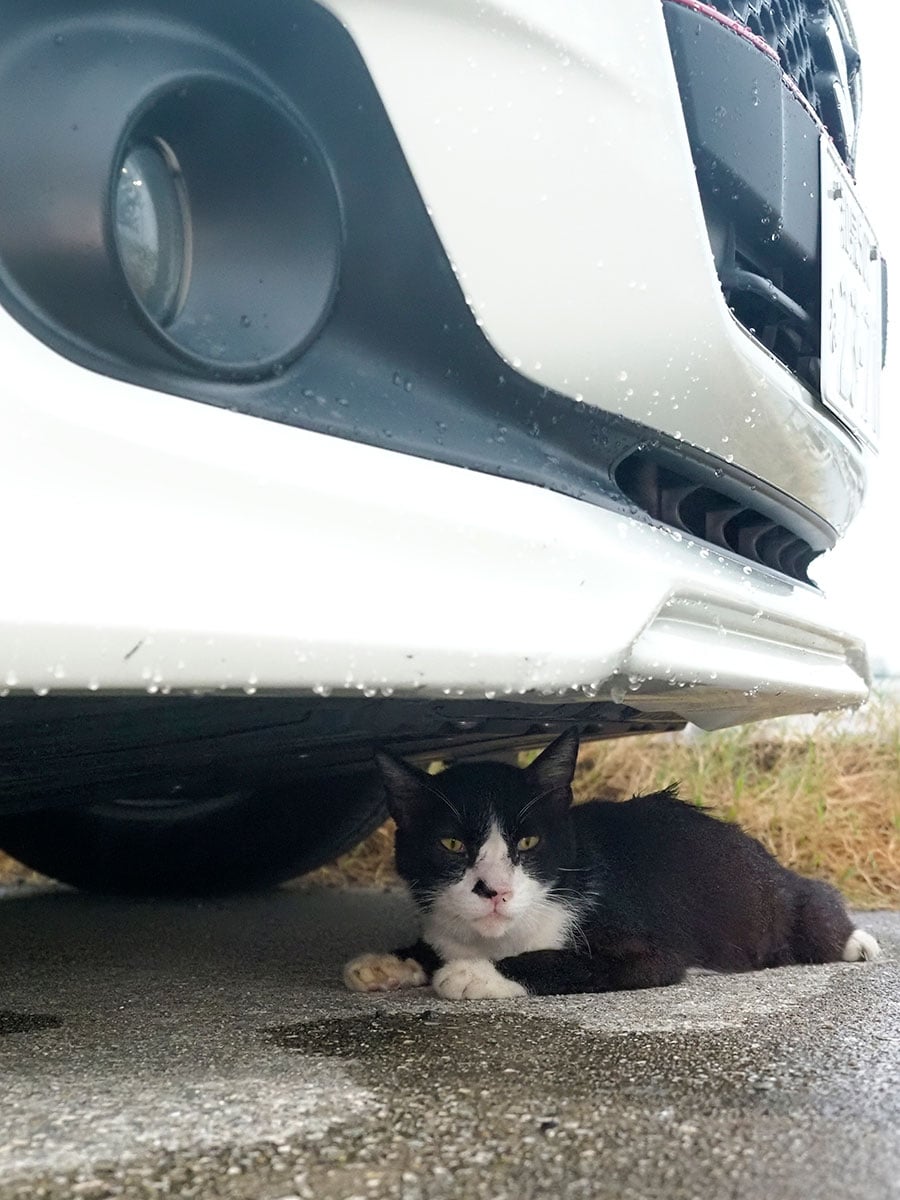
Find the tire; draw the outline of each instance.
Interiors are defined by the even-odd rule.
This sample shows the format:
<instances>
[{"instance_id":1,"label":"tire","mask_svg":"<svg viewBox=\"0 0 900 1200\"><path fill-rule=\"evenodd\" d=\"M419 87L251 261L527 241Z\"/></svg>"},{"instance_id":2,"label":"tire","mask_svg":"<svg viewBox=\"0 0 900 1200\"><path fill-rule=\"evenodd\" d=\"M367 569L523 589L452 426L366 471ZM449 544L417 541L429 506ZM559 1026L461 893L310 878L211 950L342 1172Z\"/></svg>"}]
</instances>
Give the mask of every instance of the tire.
<instances>
[{"instance_id":1,"label":"tire","mask_svg":"<svg viewBox=\"0 0 900 1200\"><path fill-rule=\"evenodd\" d=\"M383 794L372 771L355 771L299 781L295 789L238 791L211 799L116 801L22 813L0 818L0 848L30 868L57 880L88 891L133 896L198 896L221 895L270 887L321 866L360 843L384 818Z\"/></svg>"}]
</instances>

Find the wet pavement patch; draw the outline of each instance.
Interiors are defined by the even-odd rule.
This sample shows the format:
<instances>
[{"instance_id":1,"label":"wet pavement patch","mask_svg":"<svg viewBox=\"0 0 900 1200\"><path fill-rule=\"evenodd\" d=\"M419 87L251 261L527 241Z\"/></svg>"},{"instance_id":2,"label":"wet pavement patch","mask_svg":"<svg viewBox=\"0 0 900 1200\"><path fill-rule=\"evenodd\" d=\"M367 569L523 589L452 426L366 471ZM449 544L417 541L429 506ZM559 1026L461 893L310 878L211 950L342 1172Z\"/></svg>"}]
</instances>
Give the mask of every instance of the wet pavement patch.
<instances>
[{"instance_id":1,"label":"wet pavement patch","mask_svg":"<svg viewBox=\"0 0 900 1200\"><path fill-rule=\"evenodd\" d=\"M769 1113L789 1110L798 1091L806 1097L810 1071L759 1038L735 1031L668 1033L624 1032L602 1033L567 1020L526 1017L513 1009L455 1012L443 1010L395 1013L379 1008L360 1017L301 1022L265 1030L266 1037L283 1048L305 1055L342 1059L367 1088L396 1097L398 1092L469 1097L473 1109L496 1106L498 1093L509 1103L520 1097L536 1097L547 1120L550 1107L589 1100L601 1107L626 1101L674 1106L689 1102L694 1111L721 1111L723 1106Z\"/></svg>"},{"instance_id":2,"label":"wet pavement patch","mask_svg":"<svg viewBox=\"0 0 900 1200\"><path fill-rule=\"evenodd\" d=\"M61 1027L63 1023L60 1017L49 1014L22 1012L7 1010L0 1010L0 1037L16 1034L37 1032L48 1029Z\"/></svg>"},{"instance_id":3,"label":"wet pavement patch","mask_svg":"<svg viewBox=\"0 0 900 1200\"><path fill-rule=\"evenodd\" d=\"M881 1174L895 1168L884 1147L895 1140L900 1104L882 1091L869 1106L860 1104L858 1068L847 1060L840 1030L822 1029L814 1047L802 1046L791 1027L758 1018L742 1029L681 1031L599 1030L541 1009L484 1005L449 1011L441 1007L400 1012L381 1007L360 1015L283 1025L263 1031L268 1040L298 1056L298 1067L318 1055L338 1062L369 1094L368 1120L331 1131L328 1148L307 1158L308 1179L317 1198L357 1194L435 1197L536 1197L568 1195L669 1200L702 1194L769 1195L761 1180L777 1178L781 1200L808 1195L811 1176L842 1172L842 1197L881 1198L880 1181L857 1173L874 1155L882 1163ZM859 1116L861 1107L868 1109L859 1144L850 1152L839 1135L845 1116ZM862 1188L844 1186L858 1177Z\"/></svg>"}]
</instances>

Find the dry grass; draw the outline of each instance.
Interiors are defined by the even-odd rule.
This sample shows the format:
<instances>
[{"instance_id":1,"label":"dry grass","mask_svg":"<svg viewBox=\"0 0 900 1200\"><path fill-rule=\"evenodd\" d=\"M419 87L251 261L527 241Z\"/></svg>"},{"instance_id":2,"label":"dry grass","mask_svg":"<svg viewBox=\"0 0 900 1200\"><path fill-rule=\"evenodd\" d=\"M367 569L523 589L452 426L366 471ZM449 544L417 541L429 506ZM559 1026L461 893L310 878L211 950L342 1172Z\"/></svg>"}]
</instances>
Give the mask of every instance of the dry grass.
<instances>
[{"instance_id":1,"label":"dry grass","mask_svg":"<svg viewBox=\"0 0 900 1200\"><path fill-rule=\"evenodd\" d=\"M679 781L681 796L699 802L758 837L786 866L836 883L852 906L868 908L900 908L900 707L875 700L861 716L829 715L810 723L809 731L800 736L789 723L771 722L688 738L672 735L616 740L586 746L581 753L576 781L576 797L623 799ZM385 825L360 847L307 879L322 884L368 883L383 887L394 880L390 865L391 831Z\"/></svg>"},{"instance_id":2,"label":"dry grass","mask_svg":"<svg viewBox=\"0 0 900 1200\"><path fill-rule=\"evenodd\" d=\"M791 741L762 737L752 728L702 736L691 742L659 739L599 744L582 752L577 783L578 796L607 795L619 799L679 781L682 797L701 802L723 818L735 820L761 841L786 865L808 875L826 879L838 886L852 906L889 909L900 905L900 743L896 735L885 741L833 733Z\"/></svg>"},{"instance_id":3,"label":"dry grass","mask_svg":"<svg viewBox=\"0 0 900 1200\"><path fill-rule=\"evenodd\" d=\"M0 885L5 886L42 882L43 877L23 866L0 851Z\"/></svg>"},{"instance_id":4,"label":"dry grass","mask_svg":"<svg viewBox=\"0 0 900 1200\"><path fill-rule=\"evenodd\" d=\"M875 701L858 718L820 717L802 736L775 722L686 739L672 734L597 743L582 750L576 784L578 798L600 796L621 799L679 781L684 798L697 800L727 819L735 820L760 839L789 867L835 882L853 906L900 907L900 707ZM306 877L303 884L391 886L395 881L391 864L392 832L389 823L339 862ZM0 882L35 878L0 853Z\"/></svg>"}]
</instances>

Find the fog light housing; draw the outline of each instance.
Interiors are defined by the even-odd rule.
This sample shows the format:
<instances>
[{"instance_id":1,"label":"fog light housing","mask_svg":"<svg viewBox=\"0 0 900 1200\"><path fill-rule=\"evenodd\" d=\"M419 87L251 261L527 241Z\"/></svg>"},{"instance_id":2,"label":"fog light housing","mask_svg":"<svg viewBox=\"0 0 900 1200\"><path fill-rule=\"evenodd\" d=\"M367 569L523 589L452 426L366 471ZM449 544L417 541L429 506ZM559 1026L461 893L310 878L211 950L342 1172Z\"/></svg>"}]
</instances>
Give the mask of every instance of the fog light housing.
<instances>
[{"instance_id":1,"label":"fog light housing","mask_svg":"<svg viewBox=\"0 0 900 1200\"><path fill-rule=\"evenodd\" d=\"M174 152L161 138L134 145L126 153L118 170L115 197L114 235L120 263L131 291L153 322L164 329L179 313L187 290L190 268L190 227L186 193L182 175Z\"/></svg>"},{"instance_id":2,"label":"fog light housing","mask_svg":"<svg viewBox=\"0 0 900 1200\"><path fill-rule=\"evenodd\" d=\"M342 243L340 208L328 164L310 132L270 97L230 79L193 77L162 89L123 130L110 183L110 216L119 266L154 339L199 373L216 378L262 378L296 358L317 334L336 295Z\"/></svg>"}]
</instances>

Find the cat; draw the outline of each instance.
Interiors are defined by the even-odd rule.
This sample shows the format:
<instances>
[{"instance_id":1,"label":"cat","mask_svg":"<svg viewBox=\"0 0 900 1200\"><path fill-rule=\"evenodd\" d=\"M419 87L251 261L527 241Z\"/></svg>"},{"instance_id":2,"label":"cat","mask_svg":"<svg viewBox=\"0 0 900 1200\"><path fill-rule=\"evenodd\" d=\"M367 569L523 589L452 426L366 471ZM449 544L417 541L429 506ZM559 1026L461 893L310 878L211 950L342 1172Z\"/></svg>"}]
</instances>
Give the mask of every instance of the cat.
<instances>
[{"instance_id":1,"label":"cat","mask_svg":"<svg viewBox=\"0 0 900 1200\"><path fill-rule=\"evenodd\" d=\"M755 838L677 797L674 787L624 802L595 801L572 807L572 784L579 742L575 730L558 736L526 769L496 762L462 763L433 776L385 752L376 756L396 829L396 866L422 915L422 933L417 944L389 954L364 954L345 965L344 982L352 991L367 992L426 986L448 1000L609 991L665 986L680 982L691 967L716 972L738 972L793 964L869 960L881 955L875 937L855 927L836 888L785 869Z\"/></svg>"}]
</instances>

